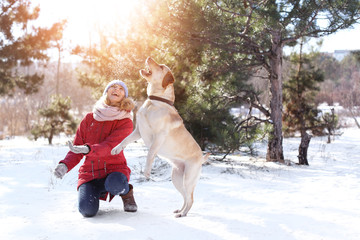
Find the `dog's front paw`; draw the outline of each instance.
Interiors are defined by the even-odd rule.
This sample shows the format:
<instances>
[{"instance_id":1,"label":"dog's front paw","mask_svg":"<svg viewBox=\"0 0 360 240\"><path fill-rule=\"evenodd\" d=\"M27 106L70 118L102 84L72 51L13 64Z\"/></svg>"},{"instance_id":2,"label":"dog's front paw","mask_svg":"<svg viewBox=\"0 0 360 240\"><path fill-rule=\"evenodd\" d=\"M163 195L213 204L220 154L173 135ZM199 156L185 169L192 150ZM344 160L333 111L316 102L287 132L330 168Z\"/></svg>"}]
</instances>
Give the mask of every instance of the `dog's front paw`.
<instances>
[{"instance_id":1,"label":"dog's front paw","mask_svg":"<svg viewBox=\"0 0 360 240\"><path fill-rule=\"evenodd\" d=\"M118 154L126 148L120 144L118 145L111 150L111 154L114 155Z\"/></svg>"},{"instance_id":2,"label":"dog's front paw","mask_svg":"<svg viewBox=\"0 0 360 240\"><path fill-rule=\"evenodd\" d=\"M145 170L144 173L145 178L148 180L150 179L151 171L152 170Z\"/></svg>"}]
</instances>

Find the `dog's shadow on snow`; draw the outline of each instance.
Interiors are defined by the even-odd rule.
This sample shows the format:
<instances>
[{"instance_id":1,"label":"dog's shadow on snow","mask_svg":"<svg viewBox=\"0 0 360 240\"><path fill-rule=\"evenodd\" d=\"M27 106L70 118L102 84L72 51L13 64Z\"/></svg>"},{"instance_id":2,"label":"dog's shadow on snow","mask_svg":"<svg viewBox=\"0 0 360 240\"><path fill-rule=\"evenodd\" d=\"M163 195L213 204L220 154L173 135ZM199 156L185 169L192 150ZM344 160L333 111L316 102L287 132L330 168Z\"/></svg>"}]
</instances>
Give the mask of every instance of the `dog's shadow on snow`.
<instances>
[{"instance_id":1,"label":"dog's shadow on snow","mask_svg":"<svg viewBox=\"0 0 360 240\"><path fill-rule=\"evenodd\" d=\"M137 238L141 235L142 239L155 239L159 240L164 239L171 239L173 233L182 233L185 239L194 239L206 237L206 239L218 239L218 237L210 232L192 227L191 224L186 224L187 221L193 222L193 218L199 217L197 213L190 214L186 217L182 218L175 218L174 215L169 212L154 213L152 209L141 209L134 213L124 212L122 209L109 208L105 209L100 209L97 215L92 218L84 218L94 224L112 224L110 226L119 225L118 230L123 229L126 233L127 237L131 238L133 235Z\"/></svg>"}]
</instances>

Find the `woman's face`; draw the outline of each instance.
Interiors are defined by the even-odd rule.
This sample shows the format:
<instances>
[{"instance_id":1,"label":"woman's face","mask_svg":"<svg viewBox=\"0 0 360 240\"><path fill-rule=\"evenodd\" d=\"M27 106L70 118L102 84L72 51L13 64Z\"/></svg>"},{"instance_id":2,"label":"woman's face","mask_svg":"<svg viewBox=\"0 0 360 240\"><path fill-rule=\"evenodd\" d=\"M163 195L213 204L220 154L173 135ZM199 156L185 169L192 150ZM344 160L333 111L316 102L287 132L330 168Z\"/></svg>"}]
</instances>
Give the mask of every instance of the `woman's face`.
<instances>
[{"instance_id":1,"label":"woman's face","mask_svg":"<svg viewBox=\"0 0 360 240\"><path fill-rule=\"evenodd\" d=\"M107 93L107 97L110 101L111 105L119 103L125 98L125 92L124 88L121 85L115 84L108 89Z\"/></svg>"}]
</instances>

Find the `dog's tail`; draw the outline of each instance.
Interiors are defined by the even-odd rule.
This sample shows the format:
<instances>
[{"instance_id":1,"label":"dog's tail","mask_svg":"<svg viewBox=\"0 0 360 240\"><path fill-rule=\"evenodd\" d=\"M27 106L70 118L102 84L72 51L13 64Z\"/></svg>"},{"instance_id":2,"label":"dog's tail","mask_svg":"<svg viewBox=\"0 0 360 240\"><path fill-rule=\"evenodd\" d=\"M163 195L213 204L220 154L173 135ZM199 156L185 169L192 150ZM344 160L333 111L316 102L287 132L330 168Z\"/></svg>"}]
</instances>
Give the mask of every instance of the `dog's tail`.
<instances>
[{"instance_id":1,"label":"dog's tail","mask_svg":"<svg viewBox=\"0 0 360 240\"><path fill-rule=\"evenodd\" d=\"M210 153L206 153L203 157L203 164L207 162L209 157L211 154Z\"/></svg>"}]
</instances>

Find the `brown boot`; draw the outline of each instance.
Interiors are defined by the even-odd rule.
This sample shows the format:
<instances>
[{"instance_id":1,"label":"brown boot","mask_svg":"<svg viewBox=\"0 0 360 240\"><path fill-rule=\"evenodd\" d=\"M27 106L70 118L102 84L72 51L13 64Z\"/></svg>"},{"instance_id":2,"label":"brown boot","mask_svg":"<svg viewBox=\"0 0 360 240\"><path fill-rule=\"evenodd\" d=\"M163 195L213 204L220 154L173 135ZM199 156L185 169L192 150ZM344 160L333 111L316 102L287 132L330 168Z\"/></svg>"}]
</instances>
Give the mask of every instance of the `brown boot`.
<instances>
[{"instance_id":1,"label":"brown boot","mask_svg":"<svg viewBox=\"0 0 360 240\"><path fill-rule=\"evenodd\" d=\"M129 191L126 195L122 195L121 197L123 201L124 207L124 211L129 212L135 212L137 211L137 207L133 194L133 187L130 183L129 186Z\"/></svg>"}]
</instances>

